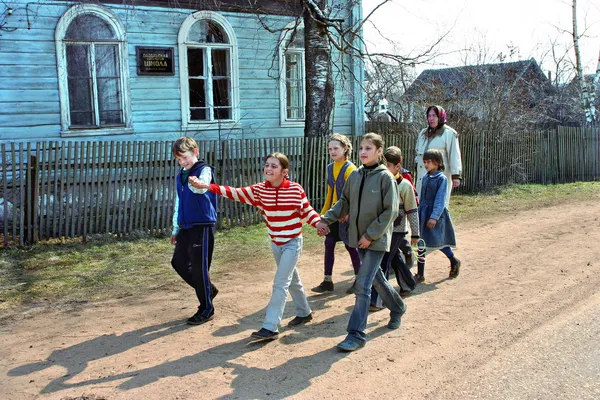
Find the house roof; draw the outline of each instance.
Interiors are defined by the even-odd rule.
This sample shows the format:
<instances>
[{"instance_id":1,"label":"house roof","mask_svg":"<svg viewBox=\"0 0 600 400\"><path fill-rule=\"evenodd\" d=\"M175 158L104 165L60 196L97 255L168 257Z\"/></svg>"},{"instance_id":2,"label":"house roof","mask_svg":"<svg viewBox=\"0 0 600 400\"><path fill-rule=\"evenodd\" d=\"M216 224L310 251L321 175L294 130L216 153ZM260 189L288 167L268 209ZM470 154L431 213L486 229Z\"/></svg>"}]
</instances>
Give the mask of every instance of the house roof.
<instances>
[{"instance_id":1,"label":"house roof","mask_svg":"<svg viewBox=\"0 0 600 400\"><path fill-rule=\"evenodd\" d=\"M414 102L427 101L429 97L435 95L437 103L449 101L459 98L469 98L480 94L482 86L493 87L500 87L514 84L523 79L529 80L534 79L549 85L549 81L540 68L535 59L532 58L528 60L494 64L475 65L437 69L428 69L423 71L405 92L404 96L407 101Z\"/></svg>"},{"instance_id":2,"label":"house roof","mask_svg":"<svg viewBox=\"0 0 600 400\"><path fill-rule=\"evenodd\" d=\"M569 90L575 95L579 95L579 81L577 77L575 77L568 83L567 88ZM595 78L596 74L585 74L584 76L585 82L586 84L591 85L593 84L593 79ZM600 81L599 83L596 87L596 95L600 97Z\"/></svg>"}]
</instances>

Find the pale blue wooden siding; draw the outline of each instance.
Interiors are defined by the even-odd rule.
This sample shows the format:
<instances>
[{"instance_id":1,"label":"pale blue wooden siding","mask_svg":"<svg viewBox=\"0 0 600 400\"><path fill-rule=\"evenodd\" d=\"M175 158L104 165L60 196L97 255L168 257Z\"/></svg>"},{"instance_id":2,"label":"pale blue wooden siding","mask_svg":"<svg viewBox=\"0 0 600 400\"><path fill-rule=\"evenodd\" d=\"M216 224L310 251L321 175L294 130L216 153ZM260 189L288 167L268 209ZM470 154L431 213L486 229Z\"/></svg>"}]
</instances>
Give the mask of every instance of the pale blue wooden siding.
<instances>
[{"instance_id":1,"label":"pale blue wooden siding","mask_svg":"<svg viewBox=\"0 0 600 400\"><path fill-rule=\"evenodd\" d=\"M140 7L105 6L119 16L127 34L130 97L133 134L102 136L85 139L109 140L173 139L186 134L202 139L248 138L303 135L303 127L280 127L277 47L280 33L270 33L260 27L255 16L251 14L223 13L235 31L238 43L239 69L240 127L236 129L186 131L181 131L181 106L177 38L181 24L192 10ZM0 141L25 140L60 140L60 113L54 31L59 19L68 8L60 3L29 3L29 20L32 28L27 30L26 1L7 2L15 10L8 20L7 26L18 28L13 32L2 32L0 43ZM135 47L142 46L173 47L175 56L175 76L137 76ZM341 83L336 85L336 105L334 117L334 131L342 133L353 133L354 106L351 83L346 82L345 87ZM270 16L264 19L272 26L281 28L293 20L288 17Z\"/></svg>"}]
</instances>

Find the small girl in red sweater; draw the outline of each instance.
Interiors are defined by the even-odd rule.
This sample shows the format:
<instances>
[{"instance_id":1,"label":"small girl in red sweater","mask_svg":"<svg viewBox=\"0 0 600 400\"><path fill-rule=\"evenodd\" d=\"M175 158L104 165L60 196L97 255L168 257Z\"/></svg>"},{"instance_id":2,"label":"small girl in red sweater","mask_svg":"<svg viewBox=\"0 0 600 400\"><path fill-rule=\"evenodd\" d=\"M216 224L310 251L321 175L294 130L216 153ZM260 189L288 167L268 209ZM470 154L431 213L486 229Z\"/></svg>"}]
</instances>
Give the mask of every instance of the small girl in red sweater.
<instances>
[{"instance_id":1,"label":"small girl in red sweater","mask_svg":"<svg viewBox=\"0 0 600 400\"><path fill-rule=\"evenodd\" d=\"M277 264L271 299L267 307L265 322L260 330L251 334L252 338L272 340L278 338L278 328L282 318L288 291L291 295L296 307L296 317L289 322L287 326L296 326L312 320L312 313L296 266L302 250L302 225L304 221L314 227L321 220L318 214L311 206L301 185L287 179L289 168L289 160L284 154L276 152L267 156L264 167L265 181L243 188L237 188L203 183L196 179L190 178L190 184L199 189L209 188L210 192L244 203L258 207L262 212L271 241L272 251Z\"/></svg>"}]
</instances>

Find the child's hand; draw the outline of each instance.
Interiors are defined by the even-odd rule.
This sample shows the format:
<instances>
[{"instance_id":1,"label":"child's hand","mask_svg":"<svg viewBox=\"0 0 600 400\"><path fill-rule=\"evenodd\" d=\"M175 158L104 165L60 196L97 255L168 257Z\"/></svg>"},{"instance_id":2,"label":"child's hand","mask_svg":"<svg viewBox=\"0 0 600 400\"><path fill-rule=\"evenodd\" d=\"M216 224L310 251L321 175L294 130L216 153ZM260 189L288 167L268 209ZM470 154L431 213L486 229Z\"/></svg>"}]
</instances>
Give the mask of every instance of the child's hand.
<instances>
[{"instance_id":1,"label":"child's hand","mask_svg":"<svg viewBox=\"0 0 600 400\"><path fill-rule=\"evenodd\" d=\"M199 189L207 189L209 188L209 184L202 182L195 176L190 176L188 179L188 181L194 188Z\"/></svg>"},{"instance_id":2,"label":"child's hand","mask_svg":"<svg viewBox=\"0 0 600 400\"><path fill-rule=\"evenodd\" d=\"M434 228L436 226L437 222L437 220L436 220L432 218L433 219L429 219L426 225L429 228Z\"/></svg>"},{"instance_id":3,"label":"child's hand","mask_svg":"<svg viewBox=\"0 0 600 400\"><path fill-rule=\"evenodd\" d=\"M176 245L177 241L177 236L175 235L171 235L170 242L172 245Z\"/></svg>"},{"instance_id":4,"label":"child's hand","mask_svg":"<svg viewBox=\"0 0 600 400\"><path fill-rule=\"evenodd\" d=\"M318 222L315 227L316 227L317 231L319 236L324 236L328 234L330 230L328 225L323 222Z\"/></svg>"},{"instance_id":5,"label":"child's hand","mask_svg":"<svg viewBox=\"0 0 600 400\"><path fill-rule=\"evenodd\" d=\"M349 218L349 214L339 220L339 223L343 223L347 221Z\"/></svg>"},{"instance_id":6,"label":"child's hand","mask_svg":"<svg viewBox=\"0 0 600 400\"><path fill-rule=\"evenodd\" d=\"M411 237L411 241L410 241L412 246L417 245L417 244L419 240L419 238L417 238Z\"/></svg>"},{"instance_id":7,"label":"child's hand","mask_svg":"<svg viewBox=\"0 0 600 400\"><path fill-rule=\"evenodd\" d=\"M370 241L363 236L362 236L358 243L358 248L363 249L365 249L369 247L371 243L371 241Z\"/></svg>"}]
</instances>

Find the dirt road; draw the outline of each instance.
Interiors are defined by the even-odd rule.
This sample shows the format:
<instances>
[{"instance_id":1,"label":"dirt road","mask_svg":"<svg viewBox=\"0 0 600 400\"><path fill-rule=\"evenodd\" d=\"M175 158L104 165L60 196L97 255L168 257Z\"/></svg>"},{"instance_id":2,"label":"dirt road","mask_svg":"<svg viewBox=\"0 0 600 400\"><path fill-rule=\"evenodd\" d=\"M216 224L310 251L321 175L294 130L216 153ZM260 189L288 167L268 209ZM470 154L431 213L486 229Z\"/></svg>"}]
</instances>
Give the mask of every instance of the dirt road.
<instances>
[{"instance_id":1,"label":"dirt road","mask_svg":"<svg viewBox=\"0 0 600 400\"><path fill-rule=\"evenodd\" d=\"M407 298L408 311L399 330L387 330L387 311L370 314L367 347L348 355L337 352L333 347L344 337L346 322L355 298L344 294L350 280L351 270L347 256L339 250L335 270L336 291L330 295L310 296L315 318L311 324L294 329L283 328L279 340L265 344L250 343L248 335L260 326L270 294L273 271L266 267L261 273L247 273L232 266L231 273L214 277L221 291L216 299L217 317L205 326L189 327L183 323L193 312L192 291L183 285L170 292L156 290L144 297L130 298L70 309L28 313L0 328L0 399L60 399L85 395L105 399L320 398L475 399L600 399L600 201L596 200L564 207L554 207L458 225L457 232L463 266L459 279L447 280L447 264L440 252L429 257L426 282ZM319 283L322 276L322 254L305 252L300 263L302 281L309 288ZM293 309L288 303L284 324L292 317ZM271 265L272 260L256 260Z\"/></svg>"}]
</instances>

